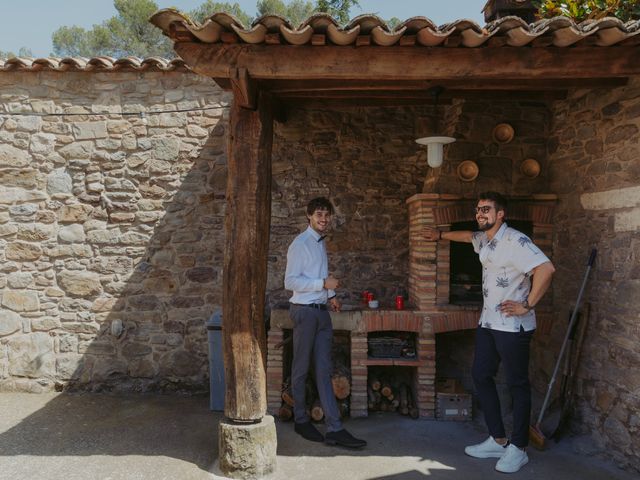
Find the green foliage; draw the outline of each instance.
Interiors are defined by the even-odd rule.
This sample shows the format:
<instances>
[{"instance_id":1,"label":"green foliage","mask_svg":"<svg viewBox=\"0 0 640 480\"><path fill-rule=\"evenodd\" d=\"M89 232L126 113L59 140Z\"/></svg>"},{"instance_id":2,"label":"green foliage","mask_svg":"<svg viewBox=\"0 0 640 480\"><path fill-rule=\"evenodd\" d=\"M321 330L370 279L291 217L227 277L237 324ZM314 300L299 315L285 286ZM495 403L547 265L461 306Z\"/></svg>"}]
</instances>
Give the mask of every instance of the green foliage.
<instances>
[{"instance_id":1,"label":"green foliage","mask_svg":"<svg viewBox=\"0 0 640 480\"><path fill-rule=\"evenodd\" d=\"M149 22L149 17L159 8L153 0L114 0L114 6L119 14L99 25L94 25L90 31L78 26L62 27L53 33L52 38L55 56L79 56L90 57L100 55L119 57L131 55L142 57L155 56L174 57L172 45L168 38L158 29Z\"/></svg>"},{"instance_id":2,"label":"green foliage","mask_svg":"<svg viewBox=\"0 0 640 480\"><path fill-rule=\"evenodd\" d=\"M385 22L387 23L387 24L391 30L395 29L402 21L397 17L393 17Z\"/></svg>"},{"instance_id":3,"label":"green foliage","mask_svg":"<svg viewBox=\"0 0 640 480\"><path fill-rule=\"evenodd\" d=\"M315 12L315 7L311 1L297 0L293 0L286 5L283 0L258 0L257 5L257 11L260 16L268 14L276 14L285 17L294 25L299 25Z\"/></svg>"},{"instance_id":4,"label":"green foliage","mask_svg":"<svg viewBox=\"0 0 640 480\"><path fill-rule=\"evenodd\" d=\"M122 57L131 55L140 57L159 56L171 58L175 56L172 43L161 31L150 23L149 19L159 8L154 0L114 0L117 15L88 30L78 26L64 26L55 31L52 36L54 56L71 56L92 57L102 55ZM344 24L349 21L351 7L360 7L358 0L317 0L315 4L310 0L257 0L257 10L260 15L269 14L278 14L290 20L292 24L298 25L315 12L326 12ZM237 2L217 2L207 0L189 13L189 17L195 22L202 24L214 13L223 11L231 14L248 27L253 21L252 17L245 13ZM14 55L10 52L0 52L1 55ZM390 19L392 27L397 19Z\"/></svg>"},{"instance_id":5,"label":"green foliage","mask_svg":"<svg viewBox=\"0 0 640 480\"><path fill-rule=\"evenodd\" d=\"M532 2L538 9L539 16L543 18L550 18L556 16L564 16L569 17L578 22L586 20L600 19L608 16L618 18L623 21L635 20L640 18L640 2L637 0L540 0Z\"/></svg>"},{"instance_id":6,"label":"green foliage","mask_svg":"<svg viewBox=\"0 0 640 480\"><path fill-rule=\"evenodd\" d=\"M342 24L346 24L350 18L349 12L352 7L356 7L360 8L359 1L357 0L317 0L316 11L328 13L339 20Z\"/></svg>"},{"instance_id":7,"label":"green foliage","mask_svg":"<svg viewBox=\"0 0 640 480\"><path fill-rule=\"evenodd\" d=\"M17 56L14 52L8 51L4 51L0 50L0 59L8 59L16 57L33 57L33 54L31 50L23 46L19 50Z\"/></svg>"},{"instance_id":8,"label":"green foliage","mask_svg":"<svg viewBox=\"0 0 640 480\"><path fill-rule=\"evenodd\" d=\"M232 3L226 2L214 2L211 0L207 0L201 5L189 13L190 18L199 23L202 23L214 13L223 12L229 13L238 19L244 26L250 26L252 22L252 18L246 12L245 13L237 2Z\"/></svg>"}]
</instances>

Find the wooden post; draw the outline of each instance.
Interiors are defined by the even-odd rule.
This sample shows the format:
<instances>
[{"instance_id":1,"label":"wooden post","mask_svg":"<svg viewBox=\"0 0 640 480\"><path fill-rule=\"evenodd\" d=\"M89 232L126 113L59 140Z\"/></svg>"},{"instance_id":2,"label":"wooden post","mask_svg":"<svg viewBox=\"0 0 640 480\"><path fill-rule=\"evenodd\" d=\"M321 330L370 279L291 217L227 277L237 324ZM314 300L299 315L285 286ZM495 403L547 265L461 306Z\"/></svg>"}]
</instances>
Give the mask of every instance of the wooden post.
<instances>
[{"instance_id":1,"label":"wooden post","mask_svg":"<svg viewBox=\"0 0 640 480\"><path fill-rule=\"evenodd\" d=\"M231 108L228 156L228 172L226 198L223 292L223 344L226 381L225 407L224 412L229 419L238 422L259 422L266 413L266 344L264 318L265 291L267 278L267 256L269 243L271 196L271 157L273 130L272 110L270 100L264 95L259 95L257 111L241 107L250 103L246 98L247 93L234 85L234 101Z\"/></svg>"}]
</instances>

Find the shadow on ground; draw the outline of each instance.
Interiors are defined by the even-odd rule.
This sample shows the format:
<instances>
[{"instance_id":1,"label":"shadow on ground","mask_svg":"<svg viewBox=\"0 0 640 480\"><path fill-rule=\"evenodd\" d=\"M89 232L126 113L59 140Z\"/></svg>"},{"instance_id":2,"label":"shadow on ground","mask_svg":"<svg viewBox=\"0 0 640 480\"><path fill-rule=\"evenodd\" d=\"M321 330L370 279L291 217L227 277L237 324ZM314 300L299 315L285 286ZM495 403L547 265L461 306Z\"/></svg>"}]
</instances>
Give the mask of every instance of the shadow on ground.
<instances>
[{"instance_id":1,"label":"shadow on ground","mask_svg":"<svg viewBox=\"0 0 640 480\"><path fill-rule=\"evenodd\" d=\"M219 478L217 467L217 430L221 414L208 411L208 396L74 394L6 394L0 396L0 478L22 479L45 478L49 480L100 479L202 479ZM308 480L408 480L431 479L444 480L502 478L494 469L495 459L477 460L463 455L463 445L483 440L485 434L479 424L413 420L409 418L387 413L346 421L346 428L370 442L364 450L347 450L304 441L293 432L292 424L276 422L278 439L278 469L269 479ZM635 477L596 459L575 454L568 440L544 452L529 450L531 462L516 476L520 480L558 479L567 480L630 480Z\"/></svg>"}]
</instances>

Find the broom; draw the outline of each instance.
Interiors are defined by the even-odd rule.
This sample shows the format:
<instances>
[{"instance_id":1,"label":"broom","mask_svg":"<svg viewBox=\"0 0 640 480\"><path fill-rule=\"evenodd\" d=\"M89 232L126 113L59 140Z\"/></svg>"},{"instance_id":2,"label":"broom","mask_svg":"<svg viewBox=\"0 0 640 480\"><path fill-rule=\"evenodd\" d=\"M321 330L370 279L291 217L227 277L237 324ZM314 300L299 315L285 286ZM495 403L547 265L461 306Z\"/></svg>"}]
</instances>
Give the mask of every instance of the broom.
<instances>
[{"instance_id":1,"label":"broom","mask_svg":"<svg viewBox=\"0 0 640 480\"><path fill-rule=\"evenodd\" d=\"M529 433L530 443L535 447L541 450L545 448L546 439L544 434L541 429L541 425L544 414L548 405L552 390L555 383L558 372L568 341L571 332L577 317L585 287L587 282L590 271L596 258L597 251L594 247L591 252L581 287L577 298L575 307L572 313L570 320L552 376L549 382L546 394L539 414L535 425L530 426Z\"/></svg>"}]
</instances>

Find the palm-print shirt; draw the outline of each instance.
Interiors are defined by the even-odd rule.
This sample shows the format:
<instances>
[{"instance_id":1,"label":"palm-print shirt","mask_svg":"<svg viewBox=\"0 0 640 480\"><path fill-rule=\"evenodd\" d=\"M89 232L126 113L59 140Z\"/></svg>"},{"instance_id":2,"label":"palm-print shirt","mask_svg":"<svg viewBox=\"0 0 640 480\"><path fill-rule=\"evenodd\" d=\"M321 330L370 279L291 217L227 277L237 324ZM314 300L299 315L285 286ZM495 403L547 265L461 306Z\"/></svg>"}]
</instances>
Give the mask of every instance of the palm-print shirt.
<instances>
[{"instance_id":1,"label":"palm-print shirt","mask_svg":"<svg viewBox=\"0 0 640 480\"><path fill-rule=\"evenodd\" d=\"M486 233L478 231L472 234L472 242L475 252L479 254L479 258L483 269L483 307L480 318L479 323L483 328L511 332L519 332L521 327L526 331L530 331L536 328L535 312L531 310L522 316L514 316L508 317L500 311L500 305L505 301L509 300L521 302L528 298L531 287L532 269L550 260L525 234L509 227L505 222L490 242Z\"/></svg>"}]
</instances>

